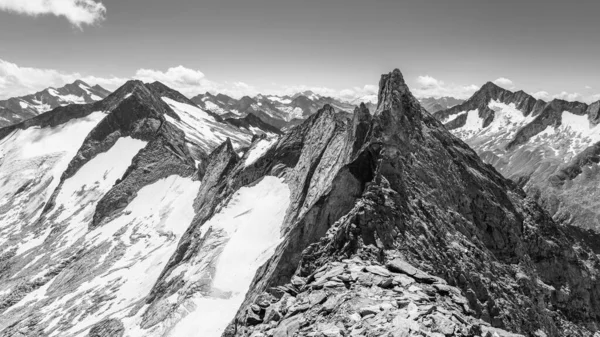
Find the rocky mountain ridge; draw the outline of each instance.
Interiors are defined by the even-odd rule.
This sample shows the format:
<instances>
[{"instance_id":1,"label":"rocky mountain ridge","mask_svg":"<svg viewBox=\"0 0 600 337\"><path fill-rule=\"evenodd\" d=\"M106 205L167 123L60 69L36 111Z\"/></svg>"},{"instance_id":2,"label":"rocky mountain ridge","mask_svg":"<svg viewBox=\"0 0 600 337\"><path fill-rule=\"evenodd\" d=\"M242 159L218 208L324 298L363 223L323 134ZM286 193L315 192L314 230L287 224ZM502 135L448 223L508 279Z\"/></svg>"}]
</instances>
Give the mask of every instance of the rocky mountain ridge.
<instances>
[{"instance_id":1,"label":"rocky mountain ridge","mask_svg":"<svg viewBox=\"0 0 600 337\"><path fill-rule=\"evenodd\" d=\"M221 120L160 83L146 84L134 80L96 104L60 108L14 127L0 130L0 194L0 336L8 336L376 336L519 336L591 336L599 329L600 261L587 245L566 234L539 205L512 181L503 177L421 106L397 69L381 77L377 108L372 112L362 103L349 118L327 105L278 137L256 137Z\"/></svg>"},{"instance_id":2,"label":"rocky mountain ridge","mask_svg":"<svg viewBox=\"0 0 600 337\"><path fill-rule=\"evenodd\" d=\"M57 107L72 104L80 104L91 103L103 99L111 93L98 85L91 86L80 80L76 81L56 89L51 87L34 94L2 100L0 102L0 127L3 127L18 123L26 119L33 117Z\"/></svg>"},{"instance_id":3,"label":"rocky mountain ridge","mask_svg":"<svg viewBox=\"0 0 600 337\"><path fill-rule=\"evenodd\" d=\"M351 112L356 105L352 103L348 103L331 97L326 97L316 94L311 91L306 91L297 94L281 96L273 95L258 95L254 97L244 96L239 99L235 99L229 96L222 94L214 95L210 93L201 94L190 99L200 107L218 114L224 118L243 118L249 114L253 114L265 122L279 129L286 129L299 124L309 116L315 113L325 104L329 104L339 111Z\"/></svg>"}]
</instances>

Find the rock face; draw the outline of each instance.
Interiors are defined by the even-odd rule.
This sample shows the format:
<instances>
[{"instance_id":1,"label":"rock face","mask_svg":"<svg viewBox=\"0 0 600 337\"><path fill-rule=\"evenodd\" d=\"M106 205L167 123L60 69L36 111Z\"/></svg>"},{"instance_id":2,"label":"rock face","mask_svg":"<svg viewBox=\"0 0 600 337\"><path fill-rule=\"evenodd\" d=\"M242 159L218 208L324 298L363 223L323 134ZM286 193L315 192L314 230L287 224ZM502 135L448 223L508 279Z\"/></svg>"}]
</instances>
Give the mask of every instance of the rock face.
<instances>
[{"instance_id":1,"label":"rock face","mask_svg":"<svg viewBox=\"0 0 600 337\"><path fill-rule=\"evenodd\" d=\"M30 166L53 161L54 182L37 181L22 167L0 167L0 181L10 188L13 205L0 204L1 225L9 218L11 225L1 227L0 276L0 336L289 336L519 336L590 336L598 329L600 297L599 261L580 232L563 231L540 206L512 181L503 177L424 109L410 91L398 69L381 77L377 108L372 112L362 103L349 119L328 104L279 137L254 137L248 145L237 140L252 135L223 122L162 85L131 82L103 101L104 112L77 112L80 117L90 121L76 149L66 148L67 160L45 155ZM15 127L5 133L4 140L25 140L35 129L55 135L71 124L43 128ZM127 164L107 167L115 149ZM44 206L47 199L35 197L39 191L51 190L51 206ZM49 123L62 118L42 116L30 123ZM17 156L18 149L2 149L1 156ZM38 202L30 212L21 211L28 200ZM233 135L213 147L220 135Z\"/></svg>"},{"instance_id":2,"label":"rock face","mask_svg":"<svg viewBox=\"0 0 600 337\"><path fill-rule=\"evenodd\" d=\"M80 80L78 80L57 89L53 88L48 88L42 91L26 96L11 98L0 101L0 128L18 123L26 119L33 117L57 107L72 104L83 104L90 103L101 100L109 95L110 92L98 85L91 86Z\"/></svg>"},{"instance_id":3,"label":"rock face","mask_svg":"<svg viewBox=\"0 0 600 337\"><path fill-rule=\"evenodd\" d=\"M568 226L573 225L587 229L600 230L600 213L598 213L597 169L600 135L598 116L599 102L588 105L583 103L554 100L548 103L537 99L521 91L513 92L503 89L490 82L485 85L466 102L449 109L436 112L435 116L442 121L449 130L469 144L486 162L491 164L505 176L518 182L529 194L534 195L555 220Z\"/></svg>"}]
</instances>

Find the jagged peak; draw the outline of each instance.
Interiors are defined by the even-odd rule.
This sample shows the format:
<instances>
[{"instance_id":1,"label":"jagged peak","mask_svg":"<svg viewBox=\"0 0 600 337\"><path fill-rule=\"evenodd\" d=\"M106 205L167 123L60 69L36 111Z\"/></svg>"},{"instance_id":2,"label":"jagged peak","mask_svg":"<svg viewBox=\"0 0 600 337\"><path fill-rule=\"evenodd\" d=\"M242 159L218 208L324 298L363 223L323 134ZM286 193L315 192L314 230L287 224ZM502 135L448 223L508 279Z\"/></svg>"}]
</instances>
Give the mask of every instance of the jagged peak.
<instances>
[{"instance_id":1,"label":"jagged peak","mask_svg":"<svg viewBox=\"0 0 600 337\"><path fill-rule=\"evenodd\" d=\"M211 174L216 174L220 176L224 174L236 164L240 159L240 158L234 149L233 145L229 137L224 141L224 142L211 152L208 158L206 168L206 174L203 178L203 182L206 179L210 179Z\"/></svg>"},{"instance_id":2,"label":"jagged peak","mask_svg":"<svg viewBox=\"0 0 600 337\"><path fill-rule=\"evenodd\" d=\"M118 99L122 99L130 94L132 94L138 90L147 91L147 89L142 81L138 80L129 80L120 87L118 88L106 98L109 100Z\"/></svg>"},{"instance_id":3,"label":"jagged peak","mask_svg":"<svg viewBox=\"0 0 600 337\"><path fill-rule=\"evenodd\" d=\"M331 112L335 112L335 109L329 104L325 104L320 110Z\"/></svg>"},{"instance_id":4,"label":"jagged peak","mask_svg":"<svg viewBox=\"0 0 600 337\"><path fill-rule=\"evenodd\" d=\"M409 110L415 112L421 110L418 100L413 96L408 87L400 70L397 68L387 74L383 74L380 79L378 95L378 105L375 114L379 114L384 111L388 110L395 114L403 114Z\"/></svg>"},{"instance_id":5,"label":"jagged peak","mask_svg":"<svg viewBox=\"0 0 600 337\"><path fill-rule=\"evenodd\" d=\"M493 82L491 81L487 81L482 87L482 89L504 89Z\"/></svg>"},{"instance_id":6,"label":"jagged peak","mask_svg":"<svg viewBox=\"0 0 600 337\"><path fill-rule=\"evenodd\" d=\"M355 107L353 114L353 119L355 120L362 121L368 119L370 119L371 115L369 110L366 105L362 102L361 102L359 106Z\"/></svg>"}]
</instances>

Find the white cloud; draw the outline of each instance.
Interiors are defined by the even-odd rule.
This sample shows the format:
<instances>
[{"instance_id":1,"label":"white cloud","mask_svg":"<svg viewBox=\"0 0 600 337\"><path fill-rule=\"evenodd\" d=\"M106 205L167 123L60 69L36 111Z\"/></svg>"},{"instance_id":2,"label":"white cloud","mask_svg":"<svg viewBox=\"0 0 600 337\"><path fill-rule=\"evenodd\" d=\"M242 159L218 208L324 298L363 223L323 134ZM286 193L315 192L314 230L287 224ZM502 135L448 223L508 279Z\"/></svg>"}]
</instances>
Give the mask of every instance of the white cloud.
<instances>
[{"instance_id":1,"label":"white cloud","mask_svg":"<svg viewBox=\"0 0 600 337\"><path fill-rule=\"evenodd\" d=\"M16 64L0 59L0 99L30 94L44 89L48 87L60 87L67 83L71 83L77 79L81 79L91 85L98 84L112 91L124 83L126 79L114 77L106 78L100 78L92 76L85 76L78 73L65 73L57 71L58 70L27 67L22 67Z\"/></svg>"},{"instance_id":2,"label":"white cloud","mask_svg":"<svg viewBox=\"0 0 600 337\"><path fill-rule=\"evenodd\" d=\"M418 76L417 81L418 84L423 88L436 88L440 87L444 85L444 82L427 75L423 76Z\"/></svg>"},{"instance_id":3,"label":"white cloud","mask_svg":"<svg viewBox=\"0 0 600 337\"><path fill-rule=\"evenodd\" d=\"M588 85L587 84L584 88L588 90L594 89L590 86Z\"/></svg>"},{"instance_id":4,"label":"white cloud","mask_svg":"<svg viewBox=\"0 0 600 337\"><path fill-rule=\"evenodd\" d=\"M181 66L171 67L164 72L159 70L145 69L139 69L133 77L144 82L151 82L158 81L168 86L181 92L186 95L194 95L208 91L213 91L217 89L216 83L209 81L201 71L195 70Z\"/></svg>"},{"instance_id":5,"label":"white cloud","mask_svg":"<svg viewBox=\"0 0 600 337\"><path fill-rule=\"evenodd\" d=\"M556 99L560 99L568 101L582 101L584 100L582 95L579 93L569 93L564 91L559 94L556 94L552 96L552 97Z\"/></svg>"},{"instance_id":6,"label":"white cloud","mask_svg":"<svg viewBox=\"0 0 600 337\"><path fill-rule=\"evenodd\" d=\"M378 86L369 84L342 89L301 85L291 86L281 86L269 89L259 88L244 82L219 82L208 79L203 72L181 66L169 68L165 71L150 69L138 69L132 77L147 82L159 81L189 97L209 91L214 94L221 93L237 98L247 95L254 96L260 93L270 95L292 95L300 92L311 91L322 96L329 96L348 101L362 100L371 101L376 101ZM113 90L117 88L130 78L112 77L100 77L84 75L77 73L66 73L51 69L24 67L0 59L0 99L25 95L39 91L49 87L60 87L77 79L81 79L91 85L98 84L109 90ZM416 97L437 97L448 96L465 99L471 96L479 87L475 85L463 85L449 84L429 76L419 76L411 89ZM554 95L546 91L539 91L532 94L536 98L548 101L557 98L572 101L592 102L600 100L600 94L584 96L579 93L562 92Z\"/></svg>"},{"instance_id":7,"label":"white cloud","mask_svg":"<svg viewBox=\"0 0 600 337\"><path fill-rule=\"evenodd\" d=\"M260 92L257 88L244 82L239 81L235 82L225 82L221 83L207 79L203 72L178 65L180 66L168 68L166 71L147 69L139 69L133 77L144 82L151 82L158 81L176 90L189 97L192 97L201 93L210 92L214 94L219 93L225 94L235 98L239 98L246 95L253 96Z\"/></svg>"},{"instance_id":8,"label":"white cloud","mask_svg":"<svg viewBox=\"0 0 600 337\"><path fill-rule=\"evenodd\" d=\"M101 2L94 0L0 0L0 10L31 16L48 15L63 16L75 26L80 27L85 24L90 25L95 24L103 20L106 12L106 8Z\"/></svg>"},{"instance_id":9,"label":"white cloud","mask_svg":"<svg viewBox=\"0 0 600 337\"><path fill-rule=\"evenodd\" d=\"M551 94L546 91L540 91L530 94L537 99L541 99L546 101L551 100Z\"/></svg>"},{"instance_id":10,"label":"white cloud","mask_svg":"<svg viewBox=\"0 0 600 337\"><path fill-rule=\"evenodd\" d=\"M475 85L467 85L447 84L443 81L434 78L428 75L423 76L418 76L416 80L417 85L410 90L418 97L441 97L448 96L456 98L464 99L468 98L480 88Z\"/></svg>"},{"instance_id":11,"label":"white cloud","mask_svg":"<svg viewBox=\"0 0 600 337\"><path fill-rule=\"evenodd\" d=\"M507 78L501 77L493 81L496 85L507 88L512 88L514 83L513 82L513 81Z\"/></svg>"},{"instance_id":12,"label":"white cloud","mask_svg":"<svg viewBox=\"0 0 600 337\"><path fill-rule=\"evenodd\" d=\"M558 94L551 94L546 91L539 91L531 94L535 98L544 100L548 102L554 99L559 99L567 101L576 101L588 103L598 100L600 96L598 95L585 96L577 92L571 93L564 91Z\"/></svg>"},{"instance_id":13,"label":"white cloud","mask_svg":"<svg viewBox=\"0 0 600 337\"><path fill-rule=\"evenodd\" d=\"M356 98L357 95L355 91L351 89L342 89L339 94L341 98L348 99L352 99Z\"/></svg>"}]
</instances>

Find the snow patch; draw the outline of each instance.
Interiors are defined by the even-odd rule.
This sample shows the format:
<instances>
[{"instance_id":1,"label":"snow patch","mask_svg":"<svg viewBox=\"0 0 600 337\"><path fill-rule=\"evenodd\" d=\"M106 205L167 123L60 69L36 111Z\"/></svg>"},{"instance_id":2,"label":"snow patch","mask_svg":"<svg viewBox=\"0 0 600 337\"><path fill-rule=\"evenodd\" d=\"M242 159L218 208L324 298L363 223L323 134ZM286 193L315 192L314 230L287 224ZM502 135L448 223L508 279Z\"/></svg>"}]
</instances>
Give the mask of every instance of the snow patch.
<instances>
[{"instance_id":1,"label":"snow patch","mask_svg":"<svg viewBox=\"0 0 600 337\"><path fill-rule=\"evenodd\" d=\"M449 123L453 121L459 117L464 115L468 112L462 112L464 113L460 113L450 116L443 121L442 120L443 124L445 124Z\"/></svg>"},{"instance_id":2,"label":"snow patch","mask_svg":"<svg viewBox=\"0 0 600 337\"><path fill-rule=\"evenodd\" d=\"M87 116L77 119L73 119L59 126L42 128L35 126L23 130L17 129L0 141L0 206L0 244L8 238L9 233L18 233L22 227L30 223L39 215L42 206L48 199L58 184L60 177L88 134L99 121L106 116L104 112L95 112Z\"/></svg>"},{"instance_id":3,"label":"snow patch","mask_svg":"<svg viewBox=\"0 0 600 337\"><path fill-rule=\"evenodd\" d=\"M213 116L209 115L206 111L194 106L176 101L166 97L161 97L174 111L180 117L180 121L168 115L165 115L166 119L184 132L188 141L195 144L208 153L221 144L229 137L236 149L249 142L251 135L242 133L238 129L223 123L217 122Z\"/></svg>"},{"instance_id":4,"label":"snow patch","mask_svg":"<svg viewBox=\"0 0 600 337\"><path fill-rule=\"evenodd\" d=\"M243 187L238 190L221 210L202 226L212 229L206 234L205 245L202 256L193 261L194 265L180 270L186 280L197 280L203 277L211 277L205 274L212 268L206 268L217 257L211 292L206 294L197 294L190 300L193 310L174 326L171 336L201 336L205 337L220 336L235 314L243 301L257 269L270 258L281 241L280 232L286 211L290 203L290 190L281 178L266 176L254 186ZM231 295L225 296L213 296L214 293Z\"/></svg>"},{"instance_id":5,"label":"snow patch","mask_svg":"<svg viewBox=\"0 0 600 337\"><path fill-rule=\"evenodd\" d=\"M81 226L88 222L95 209L97 203L114 185L117 179L120 179L131 164L133 158L140 150L146 146L147 142L129 137L120 137L108 151L97 155L77 171L75 175L65 180L56 199L57 213L58 211L57 221L69 224L65 233L63 242L68 246L87 233L87 226Z\"/></svg>"},{"instance_id":6,"label":"snow patch","mask_svg":"<svg viewBox=\"0 0 600 337\"><path fill-rule=\"evenodd\" d=\"M169 259L173 254L181 237L194 217L193 203L201 183L175 174L139 189L135 197L118 217L88 233L86 223L77 224L85 229L85 235L78 241L91 251L101 245L115 247L121 253L109 260L103 260L90 267L95 268L107 263L98 275L66 294L60 287L49 292L43 287L28 295L35 300L43 296L53 299L45 304L40 313L44 317L50 317L53 312L65 312L76 307L77 311L86 314L62 318L69 329L56 331L51 334L60 336L85 335L92 325L111 315L122 318L124 313L133 305L147 296ZM132 140L125 140L122 145L132 144ZM108 300L97 301L96 299L109 296ZM83 173L81 178L91 176ZM64 232L60 236L72 235Z\"/></svg>"},{"instance_id":7,"label":"snow patch","mask_svg":"<svg viewBox=\"0 0 600 337\"><path fill-rule=\"evenodd\" d=\"M277 137L269 139L262 139L257 142L248 150L246 160L245 158L244 166L246 167L253 163L261 157L278 141Z\"/></svg>"},{"instance_id":8,"label":"snow patch","mask_svg":"<svg viewBox=\"0 0 600 337\"><path fill-rule=\"evenodd\" d=\"M214 103L210 101L204 100L205 106L208 110L218 114L221 115L226 113L228 112Z\"/></svg>"},{"instance_id":9,"label":"snow patch","mask_svg":"<svg viewBox=\"0 0 600 337\"><path fill-rule=\"evenodd\" d=\"M478 109L474 109L476 110L471 110L467 112L465 112L467 115L465 125L457 129L455 129L455 132L470 133L474 133L478 131L482 128L483 124L483 120L479 117L479 113Z\"/></svg>"}]
</instances>

